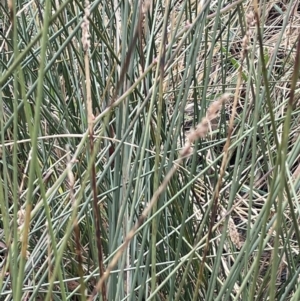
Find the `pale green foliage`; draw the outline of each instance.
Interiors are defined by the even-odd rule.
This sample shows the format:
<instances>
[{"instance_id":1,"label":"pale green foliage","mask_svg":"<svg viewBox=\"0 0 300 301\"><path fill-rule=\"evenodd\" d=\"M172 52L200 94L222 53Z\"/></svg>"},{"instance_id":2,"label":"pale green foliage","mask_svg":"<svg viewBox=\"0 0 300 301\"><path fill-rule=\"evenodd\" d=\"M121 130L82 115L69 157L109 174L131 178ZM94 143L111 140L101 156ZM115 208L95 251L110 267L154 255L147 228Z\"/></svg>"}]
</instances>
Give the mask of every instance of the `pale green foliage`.
<instances>
[{"instance_id":1,"label":"pale green foliage","mask_svg":"<svg viewBox=\"0 0 300 301\"><path fill-rule=\"evenodd\" d=\"M2 32L0 36L0 126L1 130L0 187L1 238L0 249L0 300L63 300L85 300L84 288L89 296L100 279L93 206L92 167L95 162L99 210L101 214L101 240L106 268L179 156L191 127L196 127L207 114L207 109L226 92L238 96L229 150L223 177L220 172L234 100L229 96L218 115L208 121L207 135L192 145L191 154L175 172L144 222L139 228L106 282L107 300L290 300L300 300L299 266L299 173L299 90L296 54L300 13L295 1L267 1L259 7L261 40L258 34L252 1L148 1L132 0L91 2L89 29L90 39L89 60L94 126L94 153L90 155L86 106L87 95L81 25L84 12L82 1L22 2L1 6L0 13ZM82 265L77 260L74 227L79 225ZM28 244L26 253L21 254L21 242L28 229ZM296 82L293 105L289 106L293 75ZM25 222L25 213L31 214L28 227ZM222 184L220 192L216 189L218 181ZM7 11L9 7L16 12L15 16ZM213 214L215 198L218 210Z\"/></svg>"}]
</instances>

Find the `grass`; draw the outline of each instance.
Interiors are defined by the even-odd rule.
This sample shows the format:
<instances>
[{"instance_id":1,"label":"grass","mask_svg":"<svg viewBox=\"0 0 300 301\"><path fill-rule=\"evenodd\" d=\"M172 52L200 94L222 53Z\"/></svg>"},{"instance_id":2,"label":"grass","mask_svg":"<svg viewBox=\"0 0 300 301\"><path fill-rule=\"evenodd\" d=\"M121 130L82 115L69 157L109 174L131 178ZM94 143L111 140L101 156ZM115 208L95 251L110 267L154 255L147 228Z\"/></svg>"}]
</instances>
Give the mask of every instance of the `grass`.
<instances>
[{"instance_id":1,"label":"grass","mask_svg":"<svg viewBox=\"0 0 300 301\"><path fill-rule=\"evenodd\" d=\"M1 130L0 185L0 300L271 300L299 300L299 242L299 189L300 185L299 86L300 43L298 33L300 8L297 1L193 1L101 1L80 3L76 1L1 2L0 19L0 126Z\"/></svg>"}]
</instances>

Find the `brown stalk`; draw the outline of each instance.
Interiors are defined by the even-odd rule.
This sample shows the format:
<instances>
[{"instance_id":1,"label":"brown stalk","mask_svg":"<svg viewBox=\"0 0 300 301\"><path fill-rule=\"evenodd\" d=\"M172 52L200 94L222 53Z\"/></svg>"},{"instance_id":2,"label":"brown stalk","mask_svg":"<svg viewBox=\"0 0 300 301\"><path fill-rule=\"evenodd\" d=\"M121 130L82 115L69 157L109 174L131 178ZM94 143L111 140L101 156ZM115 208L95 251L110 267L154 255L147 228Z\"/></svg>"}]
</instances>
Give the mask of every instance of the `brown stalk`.
<instances>
[{"instance_id":1,"label":"brown stalk","mask_svg":"<svg viewBox=\"0 0 300 301\"><path fill-rule=\"evenodd\" d=\"M247 52L248 33L247 32L243 42L243 52L241 58L241 62L239 70L233 105L231 117L229 122L227 139L224 148L224 153L220 169L218 181L215 188L212 201L212 207L210 223L209 223L207 236L205 248L204 248L202 260L197 279L193 300L197 300L197 293L199 289L202 282L203 272L205 263L210 247L210 241L212 237L213 232L213 228L215 224L215 221L217 216L219 204L219 196L222 186L222 182L225 172L229 157L229 149L231 142L231 136L234 129L234 120L236 113L236 109L238 101L239 93L242 81L242 70L243 62L246 56Z\"/></svg>"},{"instance_id":2,"label":"brown stalk","mask_svg":"<svg viewBox=\"0 0 300 301\"><path fill-rule=\"evenodd\" d=\"M84 19L82 25L82 41L84 53L85 72L86 80L86 85L87 97L86 101L87 109L88 120L89 142L89 151L91 158L94 152L94 118L92 110L91 83L90 78L89 55L89 49L90 45L89 36L89 23L88 18L90 14L89 8L89 4L88 0L85 0L85 12ZM96 173L95 162L92 162L91 171L91 184L93 196L93 203L94 219L96 234L96 242L98 254L98 259L100 278L104 273L103 253L101 241L102 234L101 233L101 219L100 208L98 208L98 202L96 182ZM105 283L103 283L101 288L102 296L102 300L106 301L106 290Z\"/></svg>"},{"instance_id":3,"label":"brown stalk","mask_svg":"<svg viewBox=\"0 0 300 301\"><path fill-rule=\"evenodd\" d=\"M81 252L80 235L80 230L77 217L76 217L73 224L74 232L75 245L75 249L78 265L78 274L80 278L80 288L81 298L82 300L86 300L85 293L85 285L83 279L84 274L83 271L83 261ZM72 207L75 203L75 199L74 188L75 181L74 176L72 172L72 163L68 155L68 162L67 167L68 171L68 175L70 190L70 197L72 205Z\"/></svg>"}]
</instances>

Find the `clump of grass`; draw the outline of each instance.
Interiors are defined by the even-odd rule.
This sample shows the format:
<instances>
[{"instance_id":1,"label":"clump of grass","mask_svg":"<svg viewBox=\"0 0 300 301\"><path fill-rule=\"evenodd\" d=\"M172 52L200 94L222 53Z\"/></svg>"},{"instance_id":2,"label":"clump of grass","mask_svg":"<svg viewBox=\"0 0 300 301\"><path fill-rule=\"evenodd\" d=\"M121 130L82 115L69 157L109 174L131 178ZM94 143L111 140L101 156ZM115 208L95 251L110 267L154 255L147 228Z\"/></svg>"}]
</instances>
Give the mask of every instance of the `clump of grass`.
<instances>
[{"instance_id":1,"label":"clump of grass","mask_svg":"<svg viewBox=\"0 0 300 301\"><path fill-rule=\"evenodd\" d=\"M141 2L135 0L119 2L102 1L80 4L76 2L29 2L21 8L16 2L1 3L0 46L0 125L1 131L0 172L0 296L6 300L149 300L153 299L196 300L299 300L298 278L300 233L298 229L299 209L299 93L297 89L299 64L298 7L293 1L269 2L259 5L254 1L193 1Z\"/></svg>"}]
</instances>

